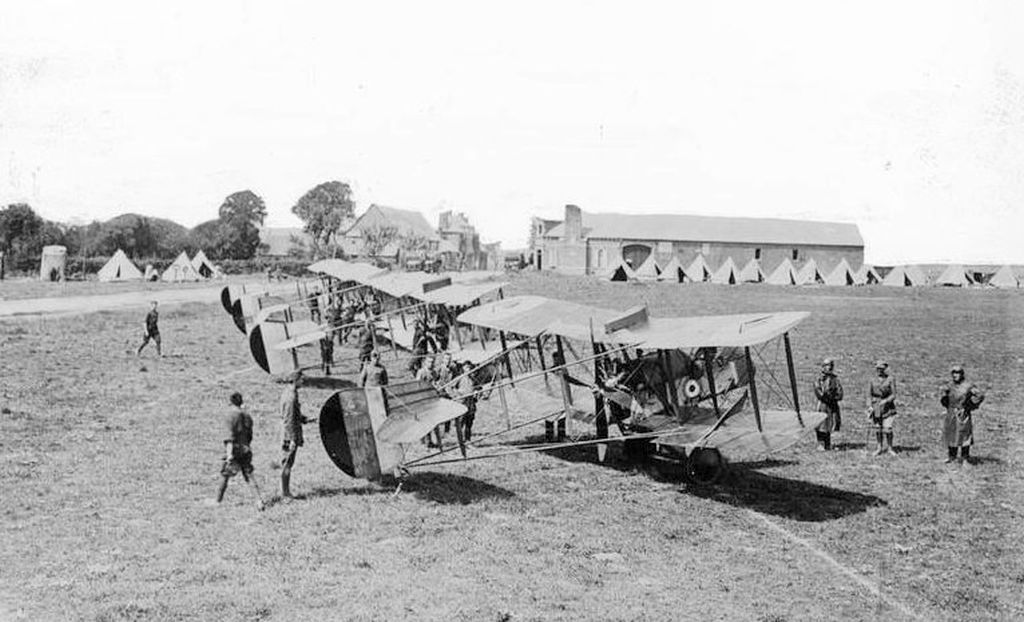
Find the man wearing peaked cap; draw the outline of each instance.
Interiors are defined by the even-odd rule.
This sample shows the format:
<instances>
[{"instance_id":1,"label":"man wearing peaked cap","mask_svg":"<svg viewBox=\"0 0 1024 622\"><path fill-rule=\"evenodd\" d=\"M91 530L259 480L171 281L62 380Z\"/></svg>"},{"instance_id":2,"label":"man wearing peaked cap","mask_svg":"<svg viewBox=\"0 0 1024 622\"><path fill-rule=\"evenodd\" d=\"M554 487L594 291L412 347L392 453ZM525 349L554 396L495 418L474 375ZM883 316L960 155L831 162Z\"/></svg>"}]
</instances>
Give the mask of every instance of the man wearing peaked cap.
<instances>
[{"instance_id":1,"label":"man wearing peaked cap","mask_svg":"<svg viewBox=\"0 0 1024 622\"><path fill-rule=\"evenodd\" d=\"M946 408L943 432L948 451L947 463L953 462L957 457L957 449L960 453L960 462L970 464L970 448L973 443L973 413L980 405L984 399L984 394L973 383L966 381L963 365L956 364L950 368L951 379L943 388L940 399L941 405Z\"/></svg>"},{"instance_id":2,"label":"man wearing peaked cap","mask_svg":"<svg viewBox=\"0 0 1024 622\"><path fill-rule=\"evenodd\" d=\"M879 360L875 363L876 377L870 382L868 396L868 416L875 428L876 442L875 456L884 454L895 455L895 451L893 447L893 422L897 413L895 404L896 390L896 384L894 378L890 375L887 361Z\"/></svg>"},{"instance_id":3,"label":"man wearing peaked cap","mask_svg":"<svg viewBox=\"0 0 1024 622\"><path fill-rule=\"evenodd\" d=\"M818 403L818 412L826 413L826 419L815 429L820 450L831 450L831 433L840 431L841 423L841 416L839 403L843 398L843 388L838 378L834 372L834 361L830 358L824 358L821 364L821 372L814 384L814 393Z\"/></svg>"}]
</instances>

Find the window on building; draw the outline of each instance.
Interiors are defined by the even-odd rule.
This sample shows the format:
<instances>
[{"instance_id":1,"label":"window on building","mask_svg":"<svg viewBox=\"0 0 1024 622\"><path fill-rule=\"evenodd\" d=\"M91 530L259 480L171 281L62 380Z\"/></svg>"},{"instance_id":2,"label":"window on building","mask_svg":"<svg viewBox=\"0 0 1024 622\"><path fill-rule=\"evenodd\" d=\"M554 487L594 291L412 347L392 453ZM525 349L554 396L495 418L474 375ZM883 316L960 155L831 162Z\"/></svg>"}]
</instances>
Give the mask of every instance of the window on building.
<instances>
[{"instance_id":1,"label":"window on building","mask_svg":"<svg viewBox=\"0 0 1024 622\"><path fill-rule=\"evenodd\" d=\"M709 255L710 253L711 248L710 247L710 243L703 243L701 247L701 254L705 255Z\"/></svg>"},{"instance_id":2,"label":"window on building","mask_svg":"<svg viewBox=\"0 0 1024 622\"><path fill-rule=\"evenodd\" d=\"M754 259L759 260L761 259L761 249L759 248L755 248L754 253Z\"/></svg>"},{"instance_id":3,"label":"window on building","mask_svg":"<svg viewBox=\"0 0 1024 622\"><path fill-rule=\"evenodd\" d=\"M796 261L797 260L799 259L799 249L793 249L792 252L792 260Z\"/></svg>"},{"instance_id":4,"label":"window on building","mask_svg":"<svg viewBox=\"0 0 1024 622\"><path fill-rule=\"evenodd\" d=\"M597 252L597 267L601 268L605 267L606 263L605 264L606 258L604 249L599 249Z\"/></svg>"}]
</instances>

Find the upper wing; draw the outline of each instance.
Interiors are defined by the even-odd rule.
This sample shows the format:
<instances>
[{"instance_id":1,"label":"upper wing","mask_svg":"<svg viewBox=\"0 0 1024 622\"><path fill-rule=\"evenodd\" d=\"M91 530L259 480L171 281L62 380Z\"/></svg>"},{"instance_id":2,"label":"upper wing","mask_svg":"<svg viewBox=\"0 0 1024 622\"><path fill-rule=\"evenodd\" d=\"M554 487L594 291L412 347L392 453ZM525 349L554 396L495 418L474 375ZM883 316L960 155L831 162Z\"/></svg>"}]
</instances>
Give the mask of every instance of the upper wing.
<instances>
[{"instance_id":1,"label":"upper wing","mask_svg":"<svg viewBox=\"0 0 1024 622\"><path fill-rule=\"evenodd\" d=\"M551 299L538 296L517 296L475 307L460 314L458 318L459 322L531 337L552 331L552 327L564 323L573 329L586 335L592 320L595 325L601 326L617 314L616 312L565 301Z\"/></svg>"},{"instance_id":2,"label":"upper wing","mask_svg":"<svg viewBox=\"0 0 1024 622\"><path fill-rule=\"evenodd\" d=\"M474 301L501 291L508 284L503 282L487 282L475 284L456 283L430 291L424 294L414 296L430 304L440 304L452 307L462 307L471 305Z\"/></svg>"},{"instance_id":3,"label":"upper wing","mask_svg":"<svg viewBox=\"0 0 1024 622\"><path fill-rule=\"evenodd\" d=\"M663 350L708 347L739 347L759 344L785 333L810 315L806 312L783 312L754 314L663 318L650 318L635 309L621 312L536 296L520 296L494 302L468 310L459 316L459 322L531 336L548 333L583 341L626 345Z\"/></svg>"},{"instance_id":4,"label":"upper wing","mask_svg":"<svg viewBox=\"0 0 1024 622\"><path fill-rule=\"evenodd\" d=\"M426 293L436 287L444 287L449 286L451 282L450 278L440 275L421 272L389 272L370 278L365 279L359 282L396 298Z\"/></svg>"},{"instance_id":5,"label":"upper wing","mask_svg":"<svg viewBox=\"0 0 1024 622\"><path fill-rule=\"evenodd\" d=\"M356 282L361 283L373 277L383 274L387 271L369 264L348 262L340 259L324 259L311 264L307 269L313 272L327 275L338 279L344 282Z\"/></svg>"}]
</instances>

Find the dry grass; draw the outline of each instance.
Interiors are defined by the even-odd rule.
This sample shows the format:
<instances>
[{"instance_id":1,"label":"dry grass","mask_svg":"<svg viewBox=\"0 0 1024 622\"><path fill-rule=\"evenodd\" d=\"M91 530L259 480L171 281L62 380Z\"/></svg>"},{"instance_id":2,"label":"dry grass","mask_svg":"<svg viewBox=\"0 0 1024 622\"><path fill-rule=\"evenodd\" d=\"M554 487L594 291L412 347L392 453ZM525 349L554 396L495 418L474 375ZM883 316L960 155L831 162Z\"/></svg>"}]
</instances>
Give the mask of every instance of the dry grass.
<instances>
[{"instance_id":1,"label":"dry grass","mask_svg":"<svg viewBox=\"0 0 1024 622\"><path fill-rule=\"evenodd\" d=\"M205 288L222 283L219 281L203 281L191 283L142 282L138 281L115 282L81 281L50 282L42 281L37 278L20 277L10 278L0 281L0 300L15 300L37 298L116 294L139 291L159 292L164 290L195 289ZM261 275L249 275L242 277L231 277L230 282L266 283L266 278Z\"/></svg>"},{"instance_id":2,"label":"dry grass","mask_svg":"<svg viewBox=\"0 0 1024 622\"><path fill-rule=\"evenodd\" d=\"M867 289L848 290L616 284L532 274L515 278L511 293L540 293L621 308L646 299L659 315L791 309L815 313L793 336L802 387L809 385L821 355L834 356L849 400L840 452L818 453L810 440L768 462L739 466L723 486L691 490L672 475L632 467L613 452L610 464L596 465L593 449L526 456L418 471L400 493L345 478L324 455L312 427L293 476L293 489L304 498L257 513L241 481L233 481L221 508L201 504L215 492L225 396L236 388L246 395L257 423L256 465L265 494L278 492L269 462L277 457L277 387L254 369L239 333L217 304L164 308L161 324L170 356L159 362L150 351L140 364L131 353L141 313L96 313L84 317L0 322L0 487L3 491L0 558L0 618L105 620L398 619L462 620L605 619L905 619L913 611L923 619L1015 619L1023 616L1024 558L1019 550L1024 497L1019 475L1024 428L1018 416L1024 298L1017 292ZM980 464L970 469L942 466L936 389L955 359L989 392L977 422ZM867 458L860 404L874 358L887 357L900 383L899 457L885 460ZM307 410L314 410L326 392L304 393ZM856 578L881 585L880 597Z\"/></svg>"}]
</instances>

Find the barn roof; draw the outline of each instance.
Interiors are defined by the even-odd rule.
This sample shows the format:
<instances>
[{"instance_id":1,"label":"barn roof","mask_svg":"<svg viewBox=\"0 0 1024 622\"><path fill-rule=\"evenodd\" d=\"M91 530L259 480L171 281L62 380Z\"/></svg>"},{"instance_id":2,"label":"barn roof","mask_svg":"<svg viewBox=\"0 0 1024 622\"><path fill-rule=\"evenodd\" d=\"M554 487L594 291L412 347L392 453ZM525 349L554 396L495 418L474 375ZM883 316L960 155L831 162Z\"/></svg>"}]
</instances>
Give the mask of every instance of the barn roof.
<instances>
[{"instance_id":1,"label":"barn roof","mask_svg":"<svg viewBox=\"0 0 1024 622\"><path fill-rule=\"evenodd\" d=\"M784 244L863 247L863 239L856 224L846 223L763 218L750 218L669 214L631 214L582 212L583 238L710 242L756 244ZM561 238L564 231L564 222L547 232L544 237Z\"/></svg>"},{"instance_id":2,"label":"barn roof","mask_svg":"<svg viewBox=\"0 0 1024 622\"><path fill-rule=\"evenodd\" d=\"M438 239L437 235L423 214L419 211L403 209L373 204L363 214L358 217L346 234L350 236L360 236L363 226L373 226L381 224L386 224L396 227L400 235L414 234L430 239Z\"/></svg>"}]
</instances>

